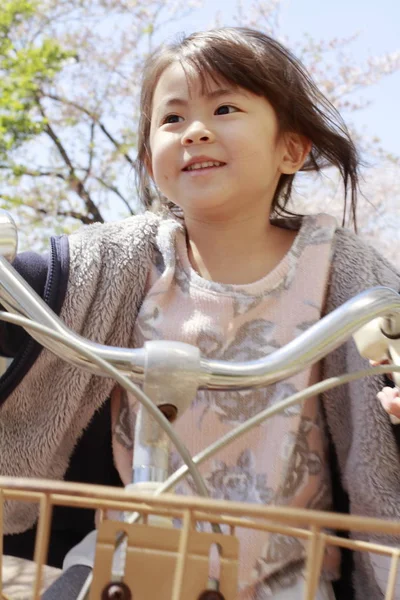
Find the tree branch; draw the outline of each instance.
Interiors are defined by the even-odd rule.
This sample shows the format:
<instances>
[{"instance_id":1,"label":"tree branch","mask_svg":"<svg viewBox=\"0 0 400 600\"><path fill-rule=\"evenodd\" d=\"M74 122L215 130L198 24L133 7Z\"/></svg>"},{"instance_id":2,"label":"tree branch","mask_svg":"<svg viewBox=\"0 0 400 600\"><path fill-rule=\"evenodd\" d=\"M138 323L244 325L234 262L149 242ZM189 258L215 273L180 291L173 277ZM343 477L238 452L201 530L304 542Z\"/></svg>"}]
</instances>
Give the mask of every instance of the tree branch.
<instances>
[{"instance_id":1,"label":"tree branch","mask_svg":"<svg viewBox=\"0 0 400 600\"><path fill-rule=\"evenodd\" d=\"M32 177L55 177L63 180L68 181L67 177L61 173L53 171L40 171L38 170L32 171L24 167L17 166L20 171L20 175L22 176L24 175ZM0 165L0 170L8 170L13 171L13 165Z\"/></svg>"},{"instance_id":2,"label":"tree branch","mask_svg":"<svg viewBox=\"0 0 400 600\"><path fill-rule=\"evenodd\" d=\"M101 178L97 176L93 177L106 188L113 192L114 193L120 198L127 208L130 214L133 215L135 214L130 205L128 201L121 193L116 187L111 184L108 183Z\"/></svg>"},{"instance_id":3,"label":"tree branch","mask_svg":"<svg viewBox=\"0 0 400 600\"><path fill-rule=\"evenodd\" d=\"M93 216L93 222L105 222L98 208L91 198L83 183L76 174L74 167L61 141L51 126L42 107L39 99L37 99L38 107L44 119L46 119L46 125L44 130L49 136L52 139L69 170L69 174L68 182L71 189L84 200L88 213Z\"/></svg>"},{"instance_id":4,"label":"tree branch","mask_svg":"<svg viewBox=\"0 0 400 600\"><path fill-rule=\"evenodd\" d=\"M95 219L83 214L76 211L71 210L69 211L65 211L57 210L56 215L64 217L70 217L79 220L84 224L92 224L96 222ZM50 214L53 215L52 211L47 210L42 208L34 208L35 211L41 214L48 215Z\"/></svg>"},{"instance_id":5,"label":"tree branch","mask_svg":"<svg viewBox=\"0 0 400 600\"><path fill-rule=\"evenodd\" d=\"M23 167L21 169L21 176L28 176L33 178L40 177L55 177L60 179L68 183L70 181L68 177L61 173L56 172L52 171L41 171L37 170L33 171ZM135 214L128 201L122 194L117 187L107 182L99 176L93 176L94 179L99 182L102 186L111 191L119 197L125 205L131 215ZM0 170L13 170L13 167L9 165L0 165ZM85 176L85 182L90 173Z\"/></svg>"},{"instance_id":6,"label":"tree branch","mask_svg":"<svg viewBox=\"0 0 400 600\"><path fill-rule=\"evenodd\" d=\"M88 166L86 172L83 182L85 184L91 173L94 155L94 142L95 126L96 124L94 120L92 120L90 128L90 132L89 153L89 157Z\"/></svg>"},{"instance_id":7,"label":"tree branch","mask_svg":"<svg viewBox=\"0 0 400 600\"><path fill-rule=\"evenodd\" d=\"M98 116L94 113L79 104L61 97L61 96L46 93L42 91L42 96L53 100L57 102L71 106L90 117L99 127L104 134L114 146L129 163L135 168L135 161L130 157L128 153L123 151L122 148L123 144L117 141L100 120Z\"/></svg>"}]
</instances>

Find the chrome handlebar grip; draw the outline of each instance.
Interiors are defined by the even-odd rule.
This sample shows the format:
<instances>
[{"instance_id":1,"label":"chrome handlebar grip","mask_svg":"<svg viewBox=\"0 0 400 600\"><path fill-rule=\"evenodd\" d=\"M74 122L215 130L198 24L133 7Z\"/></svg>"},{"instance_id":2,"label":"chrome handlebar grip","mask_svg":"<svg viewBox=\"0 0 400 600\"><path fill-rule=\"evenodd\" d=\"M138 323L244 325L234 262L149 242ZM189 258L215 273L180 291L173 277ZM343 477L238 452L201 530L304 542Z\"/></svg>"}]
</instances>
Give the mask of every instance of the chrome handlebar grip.
<instances>
[{"instance_id":1,"label":"chrome handlebar grip","mask_svg":"<svg viewBox=\"0 0 400 600\"><path fill-rule=\"evenodd\" d=\"M16 256L17 250L18 237L17 228L15 223L11 216L7 211L0 209L0 256L3 256L7 261L12 262Z\"/></svg>"}]
</instances>

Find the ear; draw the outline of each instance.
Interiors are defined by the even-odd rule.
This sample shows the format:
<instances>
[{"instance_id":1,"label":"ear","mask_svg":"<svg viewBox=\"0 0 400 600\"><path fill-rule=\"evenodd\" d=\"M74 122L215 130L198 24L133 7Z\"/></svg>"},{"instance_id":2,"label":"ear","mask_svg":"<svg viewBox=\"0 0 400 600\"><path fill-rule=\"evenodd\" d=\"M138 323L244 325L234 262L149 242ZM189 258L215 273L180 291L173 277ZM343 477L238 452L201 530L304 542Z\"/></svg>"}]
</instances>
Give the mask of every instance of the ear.
<instances>
[{"instance_id":1,"label":"ear","mask_svg":"<svg viewBox=\"0 0 400 600\"><path fill-rule=\"evenodd\" d=\"M311 141L306 137L296 133L290 132L286 132L283 136L283 140L284 148L280 168L282 174L293 174L300 170L304 163L312 147Z\"/></svg>"}]
</instances>

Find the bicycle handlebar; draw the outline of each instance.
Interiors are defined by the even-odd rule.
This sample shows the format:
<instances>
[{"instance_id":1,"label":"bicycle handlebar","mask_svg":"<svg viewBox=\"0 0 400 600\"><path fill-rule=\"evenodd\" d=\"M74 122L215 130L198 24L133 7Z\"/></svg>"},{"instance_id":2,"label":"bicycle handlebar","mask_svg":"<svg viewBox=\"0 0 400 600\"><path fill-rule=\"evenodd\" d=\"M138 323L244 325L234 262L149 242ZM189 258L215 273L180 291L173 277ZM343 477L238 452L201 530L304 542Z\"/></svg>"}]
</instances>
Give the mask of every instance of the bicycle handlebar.
<instances>
[{"instance_id":1,"label":"bicycle handlebar","mask_svg":"<svg viewBox=\"0 0 400 600\"><path fill-rule=\"evenodd\" d=\"M377 287L360 294L336 309L282 348L263 358L246 362L231 362L201 358L200 389L227 390L239 390L265 386L295 374L316 362L338 347L359 329L373 319L384 317L381 330L391 338L400 336L400 297L395 291L384 287ZM89 350L108 362L136 383L143 383L146 355L144 349L117 348L94 343L68 329L61 320L34 291L7 261L15 255L17 237L15 223L5 210L0 212L0 279L0 301L9 312L29 318L76 342L78 347ZM103 374L99 367L78 351L59 343L36 331L29 330L30 335L47 348L68 362L81 367L97 375Z\"/></svg>"}]
</instances>

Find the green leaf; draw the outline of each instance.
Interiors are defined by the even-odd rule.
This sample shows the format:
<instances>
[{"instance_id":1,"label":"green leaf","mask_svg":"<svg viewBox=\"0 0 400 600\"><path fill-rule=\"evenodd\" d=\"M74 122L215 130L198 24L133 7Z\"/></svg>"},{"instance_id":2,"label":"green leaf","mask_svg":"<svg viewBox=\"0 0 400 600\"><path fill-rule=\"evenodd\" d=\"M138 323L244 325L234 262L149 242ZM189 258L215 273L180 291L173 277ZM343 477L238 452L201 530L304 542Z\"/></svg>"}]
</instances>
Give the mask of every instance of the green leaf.
<instances>
[{"instance_id":1,"label":"green leaf","mask_svg":"<svg viewBox=\"0 0 400 600\"><path fill-rule=\"evenodd\" d=\"M19 28L22 22L29 24L34 15L38 5L35 1L19 0L9 0L2 8L0 15L0 157L3 157L23 143L40 134L46 125L46 121L38 110L40 94L43 87L51 84L69 60L75 56L75 52L68 51L62 48L57 41L49 38L43 38L38 41L29 43L24 40L20 39Z\"/></svg>"}]
</instances>

